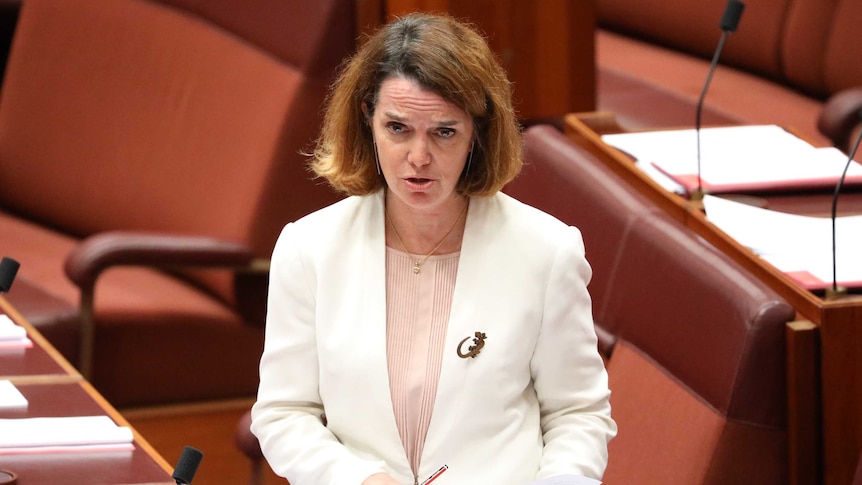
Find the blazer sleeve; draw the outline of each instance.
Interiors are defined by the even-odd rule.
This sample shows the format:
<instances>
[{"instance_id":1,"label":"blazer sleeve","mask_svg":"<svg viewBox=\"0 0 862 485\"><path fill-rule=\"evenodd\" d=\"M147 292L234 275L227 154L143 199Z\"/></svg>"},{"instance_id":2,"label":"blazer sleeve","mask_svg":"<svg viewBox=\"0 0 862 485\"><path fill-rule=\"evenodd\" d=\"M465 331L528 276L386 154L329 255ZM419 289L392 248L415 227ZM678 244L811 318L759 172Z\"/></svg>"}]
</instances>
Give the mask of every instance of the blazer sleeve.
<instances>
[{"instance_id":1,"label":"blazer sleeve","mask_svg":"<svg viewBox=\"0 0 862 485\"><path fill-rule=\"evenodd\" d=\"M616 433L616 424L610 417L609 390L605 368L597 349L597 339L593 325L591 303L587 288L591 275L591 270L584 256L584 246L580 231L573 227L565 227L548 277L541 328L531 364L531 371L540 407L540 421L544 444L538 478L570 474L601 479L607 463L607 444Z\"/></svg>"},{"instance_id":2,"label":"blazer sleeve","mask_svg":"<svg viewBox=\"0 0 862 485\"><path fill-rule=\"evenodd\" d=\"M384 462L363 460L353 454L325 427L321 418L323 407L318 388L318 358L315 318L316 284L312 261L303 254L301 239L303 234L294 223L285 227L276 244L272 257L264 349L260 365L260 382L257 400L252 409L251 430L258 438L267 461L276 473L286 478L294 485L360 485L364 479L375 473L384 472Z\"/></svg>"}]
</instances>

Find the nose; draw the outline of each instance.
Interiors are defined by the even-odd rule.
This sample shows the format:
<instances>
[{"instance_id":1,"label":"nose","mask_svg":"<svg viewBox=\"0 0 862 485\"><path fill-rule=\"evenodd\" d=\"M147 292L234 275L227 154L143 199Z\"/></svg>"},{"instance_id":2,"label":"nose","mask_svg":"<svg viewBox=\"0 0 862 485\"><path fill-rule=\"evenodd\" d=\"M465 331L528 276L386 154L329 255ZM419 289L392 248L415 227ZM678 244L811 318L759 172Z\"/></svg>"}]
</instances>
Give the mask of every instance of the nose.
<instances>
[{"instance_id":1,"label":"nose","mask_svg":"<svg viewBox=\"0 0 862 485\"><path fill-rule=\"evenodd\" d=\"M421 166L428 165L431 161L432 157L430 152L427 138L424 136L416 136L413 143L410 148L408 154L408 162L414 166Z\"/></svg>"}]
</instances>

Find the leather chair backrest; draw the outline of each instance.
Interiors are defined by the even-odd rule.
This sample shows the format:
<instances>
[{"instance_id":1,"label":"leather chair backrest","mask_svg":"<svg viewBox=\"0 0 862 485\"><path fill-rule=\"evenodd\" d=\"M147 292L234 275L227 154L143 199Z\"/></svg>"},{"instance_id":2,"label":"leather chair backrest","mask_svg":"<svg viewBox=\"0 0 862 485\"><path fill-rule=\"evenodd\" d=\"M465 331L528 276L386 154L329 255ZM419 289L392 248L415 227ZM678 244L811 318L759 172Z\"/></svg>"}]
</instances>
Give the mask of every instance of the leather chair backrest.
<instances>
[{"instance_id":1,"label":"leather chair backrest","mask_svg":"<svg viewBox=\"0 0 862 485\"><path fill-rule=\"evenodd\" d=\"M733 483L785 483L787 474L785 355L784 328L796 316L791 306L722 253L646 201L594 158L551 127L532 127L524 134L528 166L506 191L512 195L581 228L595 277L589 291L595 295L597 332L616 343L608 364L612 410L621 432L609 445L610 460L604 479L605 484L652 483L716 484Z\"/></svg>"},{"instance_id":2,"label":"leather chair backrest","mask_svg":"<svg viewBox=\"0 0 862 485\"><path fill-rule=\"evenodd\" d=\"M862 85L862 66L859 62L856 48L862 41L862 3L857 0L761 0L747 2L738 30L731 35L722 53L721 62L781 82L814 97L825 98L842 90ZM695 2L687 0L599 0L597 18L601 27L710 60L721 36L719 24L727 0L703 0Z\"/></svg>"},{"instance_id":3,"label":"leather chair backrest","mask_svg":"<svg viewBox=\"0 0 862 485\"><path fill-rule=\"evenodd\" d=\"M335 63L309 77L303 69L315 65L311 58L298 58L295 66L196 15L166 5L143 0L89 0L85 2L24 1L7 68L0 111L0 207L79 238L108 230L139 230L204 235L250 244L261 257L268 257L282 224L337 199L326 187L311 181L300 150L309 146L317 133L320 109L329 81L318 73L334 71ZM330 43L326 36L352 40L353 31L329 30L327 11L338 11L348 0L328 0L300 10L291 24L318 26L305 46L309 56ZM228 300L233 298L232 281L224 277L197 275L197 280ZM344 51L327 52L325 58L347 55L346 42L339 42Z\"/></svg>"},{"instance_id":4,"label":"leather chair backrest","mask_svg":"<svg viewBox=\"0 0 862 485\"><path fill-rule=\"evenodd\" d=\"M609 443L609 461L603 480L604 485L649 484L664 484L717 485L751 483L776 485L787 483L787 464L785 430L730 420L650 356L625 340L619 340L608 366L612 413L619 427L619 434Z\"/></svg>"},{"instance_id":5,"label":"leather chair backrest","mask_svg":"<svg viewBox=\"0 0 862 485\"><path fill-rule=\"evenodd\" d=\"M578 227L583 235L587 258L594 272L589 287L593 301L594 318L598 327L604 327L607 323L604 317L607 308L608 288L620 254L620 242L624 240L633 222L641 213L653 210L644 198L620 184L618 178L590 154L574 145L559 131L548 125L535 125L524 132L525 165L520 175L505 188L505 192L526 203L542 209L566 223Z\"/></svg>"},{"instance_id":6,"label":"leather chair backrest","mask_svg":"<svg viewBox=\"0 0 862 485\"><path fill-rule=\"evenodd\" d=\"M728 0L701 0L694 2L687 0L641 0L634 2L627 0L597 0L598 25L710 60L721 36L720 22ZM754 2L747 2L737 31L733 33L724 48L721 59L723 63L736 66L768 77L781 75L782 60L779 56L785 17L793 0L761 0Z\"/></svg>"},{"instance_id":7,"label":"leather chair backrest","mask_svg":"<svg viewBox=\"0 0 862 485\"><path fill-rule=\"evenodd\" d=\"M154 0L205 19L275 57L281 62L294 67L307 75L320 75L330 78L332 71L354 47L356 35L356 2L352 0L287 1L283 0L254 0L252 9L247 2L233 0Z\"/></svg>"},{"instance_id":8,"label":"leather chair backrest","mask_svg":"<svg viewBox=\"0 0 862 485\"><path fill-rule=\"evenodd\" d=\"M783 63L783 74L795 84L817 94L828 95L851 88L862 86L862 67L858 60L858 51L856 47L862 43L862 3L856 0L840 0L825 2L819 0L794 0L788 10L782 40L780 53Z\"/></svg>"},{"instance_id":9,"label":"leather chair backrest","mask_svg":"<svg viewBox=\"0 0 862 485\"><path fill-rule=\"evenodd\" d=\"M794 310L771 290L723 254L674 220L652 214L637 221L622 244L621 256L609 289L607 327L649 356L727 418L766 427L782 428L786 420L785 353L785 324L794 318Z\"/></svg>"},{"instance_id":10,"label":"leather chair backrest","mask_svg":"<svg viewBox=\"0 0 862 485\"><path fill-rule=\"evenodd\" d=\"M862 44L862 3L857 0L841 0L836 2L832 17L833 22L826 30L828 37L822 60L824 64L824 80L827 92L831 94L843 90L862 86L862 65L859 61L858 46ZM789 51L788 56L794 54Z\"/></svg>"}]
</instances>

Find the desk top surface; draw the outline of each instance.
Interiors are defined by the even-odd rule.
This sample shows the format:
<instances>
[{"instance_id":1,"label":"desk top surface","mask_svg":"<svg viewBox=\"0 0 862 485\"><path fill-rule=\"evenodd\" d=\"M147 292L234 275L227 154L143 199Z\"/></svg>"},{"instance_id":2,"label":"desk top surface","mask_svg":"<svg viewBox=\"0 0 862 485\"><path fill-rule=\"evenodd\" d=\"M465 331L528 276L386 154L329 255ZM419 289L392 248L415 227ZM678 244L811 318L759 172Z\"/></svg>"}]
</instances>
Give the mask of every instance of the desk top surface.
<instances>
[{"instance_id":1,"label":"desk top surface","mask_svg":"<svg viewBox=\"0 0 862 485\"><path fill-rule=\"evenodd\" d=\"M9 379L15 380L22 377L47 376L64 376L69 374L42 346L34 343L33 347L27 348L8 348L0 349L0 378Z\"/></svg>"},{"instance_id":2,"label":"desk top surface","mask_svg":"<svg viewBox=\"0 0 862 485\"><path fill-rule=\"evenodd\" d=\"M817 423L813 439L823 441L814 445L823 461L822 468L814 471L823 474L823 484L844 484L856 469L862 442L862 381L858 378L862 369L862 295L851 294L832 299L810 292L772 266L763 262L759 257L712 224L695 204L663 188L634 166L633 161L603 142L599 133L620 133L619 127L608 113L579 113L566 115L565 132L573 142L593 155L600 162L660 209L726 254L774 290L796 309L799 320L810 320L810 327L813 352L787 359L796 363L809 356L816 361L807 366L788 370L788 377L795 372L804 372L791 377L812 385L800 387L810 394L816 395L815 404L809 403L808 396L799 404L807 409L794 408L797 414ZM766 208L804 215L825 215L832 199L831 192L791 194L740 194L762 199ZM862 213L862 193L855 191L842 192L839 202L839 214ZM806 326L788 326L788 335L797 333L792 329ZM798 352L797 346L788 349Z\"/></svg>"},{"instance_id":3,"label":"desk top surface","mask_svg":"<svg viewBox=\"0 0 862 485\"><path fill-rule=\"evenodd\" d=\"M166 472L138 442L132 451L0 455L0 468L16 472L22 484L47 484L83 485L95 483L110 484L154 484L158 483L173 484ZM47 383L21 384L16 386L30 403L26 410L0 410L0 418L56 417L104 415L105 411L81 382L54 384Z\"/></svg>"},{"instance_id":4,"label":"desk top surface","mask_svg":"<svg viewBox=\"0 0 862 485\"><path fill-rule=\"evenodd\" d=\"M573 142L585 148L624 180L673 218L685 225L753 273L784 298L805 318L821 326L828 320L831 324L848 325L857 319L857 313L862 312L862 297L852 294L841 299L829 300L802 287L786 275L764 262L756 255L713 225L701 211L683 197L664 189L641 170L636 168L631 158L612 148L602 141L601 134L619 133L620 129L610 113L578 113L565 116L565 131ZM739 194L761 202L763 206L771 209L805 215L823 215L830 212L831 193L806 191L794 193ZM862 213L862 192L851 190L840 195L839 206L842 214Z\"/></svg>"},{"instance_id":5,"label":"desk top surface","mask_svg":"<svg viewBox=\"0 0 862 485\"><path fill-rule=\"evenodd\" d=\"M8 314L18 324L25 327L34 345L30 349L0 349L0 379L11 380L28 401L27 409L0 410L0 418L59 417L101 415L109 415L118 425L132 428L127 421L95 391L92 387L40 334L0 297L0 312ZM174 485L169 466L134 429L134 447L132 451L30 454L10 455L0 454L0 468L15 472L21 485L52 485L123 484Z\"/></svg>"}]
</instances>

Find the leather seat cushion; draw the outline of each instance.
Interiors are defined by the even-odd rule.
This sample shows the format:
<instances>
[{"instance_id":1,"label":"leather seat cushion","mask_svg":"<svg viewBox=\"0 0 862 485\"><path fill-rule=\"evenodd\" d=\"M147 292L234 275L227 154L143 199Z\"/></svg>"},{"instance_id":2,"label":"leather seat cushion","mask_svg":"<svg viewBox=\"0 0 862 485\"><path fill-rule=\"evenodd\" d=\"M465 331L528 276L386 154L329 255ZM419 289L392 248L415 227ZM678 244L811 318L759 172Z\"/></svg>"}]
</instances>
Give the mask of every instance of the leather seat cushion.
<instances>
[{"instance_id":1,"label":"leather seat cushion","mask_svg":"<svg viewBox=\"0 0 862 485\"><path fill-rule=\"evenodd\" d=\"M93 384L116 406L253 395L257 385L257 364L262 349L263 329L247 324L217 297L177 277L150 268L109 268L96 285L96 334ZM57 316L52 311L64 303L73 309L77 307L79 296L77 288L68 280L62 270L65 257L76 243L75 239L0 212L0 232L3 236L3 254L14 255L28 275L19 300L15 283L8 296L13 304L22 303L19 311L38 328L56 327L42 333L74 364L77 358L77 321L68 310L60 314L62 318L47 321L41 315ZM33 299L33 281L38 281L38 292L49 298L44 305ZM164 375L173 375L172 385L151 386L151 382L163 379ZM58 342L57 335L64 335L68 338Z\"/></svg>"}]
</instances>

